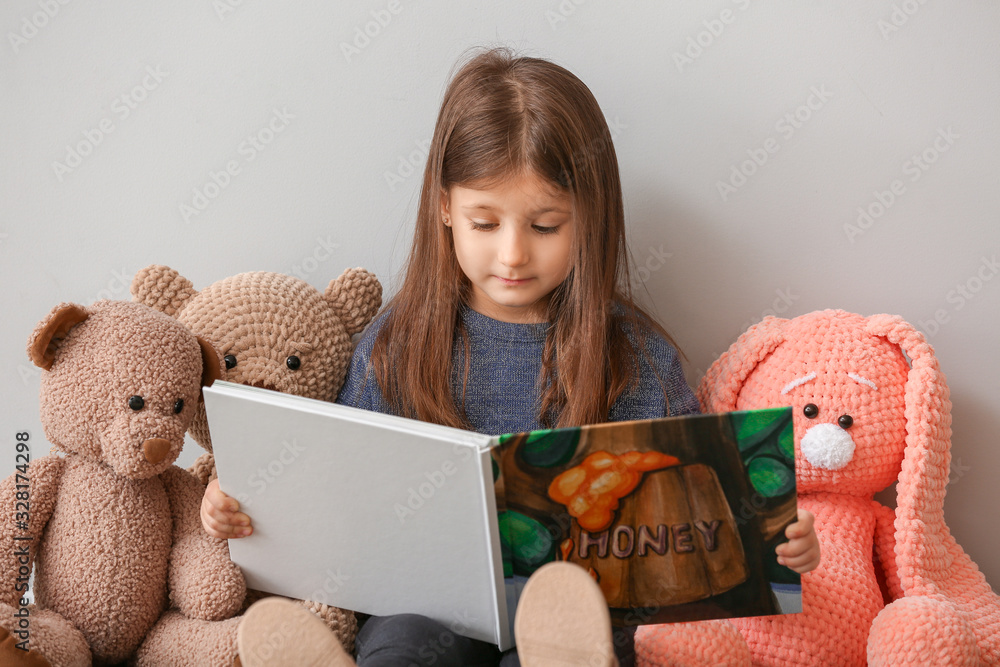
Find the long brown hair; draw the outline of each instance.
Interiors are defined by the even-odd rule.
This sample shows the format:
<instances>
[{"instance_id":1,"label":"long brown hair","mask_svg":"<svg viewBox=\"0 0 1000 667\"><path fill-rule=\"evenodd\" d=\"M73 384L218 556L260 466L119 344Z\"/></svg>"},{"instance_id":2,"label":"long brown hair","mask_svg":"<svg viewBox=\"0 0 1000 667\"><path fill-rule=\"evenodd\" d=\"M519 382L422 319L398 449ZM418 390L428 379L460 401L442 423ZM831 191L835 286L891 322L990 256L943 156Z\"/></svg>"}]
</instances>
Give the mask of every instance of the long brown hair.
<instances>
[{"instance_id":1,"label":"long brown hair","mask_svg":"<svg viewBox=\"0 0 1000 667\"><path fill-rule=\"evenodd\" d=\"M598 103L584 83L567 70L545 59L517 56L503 46L478 53L458 69L448 85L434 131L424 176L414 235L401 288L385 306L387 314L372 348L372 367L386 403L399 415L464 428L470 428L452 393L453 347L457 341L468 347L459 307L467 302L470 284L457 263L450 230L441 220L440 197L454 185L487 189L517 174L535 174L572 197L576 231L573 266L566 280L550 296L547 315L549 326L538 383L541 389L540 422L549 427L605 422L613 402L637 379L642 332L651 328L670 340L664 329L634 303L631 295L621 185L611 134ZM631 344L623 326L631 322L640 350ZM466 352L464 376L468 376L469 356Z\"/></svg>"}]
</instances>

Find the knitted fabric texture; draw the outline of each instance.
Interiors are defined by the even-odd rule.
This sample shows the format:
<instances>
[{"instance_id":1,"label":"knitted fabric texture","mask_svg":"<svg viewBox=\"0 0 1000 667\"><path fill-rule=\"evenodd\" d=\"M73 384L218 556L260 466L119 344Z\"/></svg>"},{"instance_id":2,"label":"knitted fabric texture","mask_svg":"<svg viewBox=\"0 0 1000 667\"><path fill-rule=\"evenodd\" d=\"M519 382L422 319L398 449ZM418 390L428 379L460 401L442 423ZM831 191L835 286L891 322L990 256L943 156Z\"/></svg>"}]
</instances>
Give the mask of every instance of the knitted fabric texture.
<instances>
[{"instance_id":1,"label":"knitted fabric texture","mask_svg":"<svg viewBox=\"0 0 1000 667\"><path fill-rule=\"evenodd\" d=\"M362 268L347 269L322 292L296 277L270 272L247 272L220 280L199 291L173 268L153 264L137 272L131 287L133 298L175 317L195 332L213 343L227 362L223 374L224 380L332 402L342 385L353 350L351 336L363 330L381 305L382 287L375 276ZM354 613L315 602L302 602L336 633L347 650L352 650L357 629ZM207 451L189 469L203 485L216 477L209 430L202 403L188 432ZM265 594L253 591L247 597L243 610Z\"/></svg>"},{"instance_id":2,"label":"knitted fabric texture","mask_svg":"<svg viewBox=\"0 0 1000 667\"><path fill-rule=\"evenodd\" d=\"M58 306L37 326L28 343L29 357L43 368L40 393L41 419L47 439L66 456L50 455L31 461L29 470L30 510L26 528L15 510L16 485L26 483L13 475L0 483L3 524L0 547L9 556L28 544L26 559L7 557L0 562L0 624L6 632L16 630L20 594L15 584L33 564L35 605L30 611L30 645L34 656L55 665L116 663L131 658L171 604L185 623L217 621L237 612L246 590L241 572L230 562L225 543L208 537L199 525L200 486L188 473L173 465L199 401L201 384L219 375L219 358L180 323L141 304L102 300L85 309L72 303ZM198 658L199 648L186 642L171 650ZM24 654L0 655L0 664L16 664ZM171 662L162 655L154 655L153 663Z\"/></svg>"},{"instance_id":3,"label":"knitted fabric texture","mask_svg":"<svg viewBox=\"0 0 1000 667\"><path fill-rule=\"evenodd\" d=\"M767 318L749 330L709 369L698 390L704 409L713 412L793 405L799 506L814 512L823 556L819 568L803 576L803 614L735 620L755 665L1000 665L1000 601L972 561L952 539L942 516L950 459L950 404L947 386L932 350L921 333L897 316L878 315L867 318L841 311L820 311L792 319ZM897 508L894 512L871 499L873 494L897 480ZM653 631L639 630L636 643L651 645L643 652L670 651ZM849 441L844 465L825 454ZM893 602L885 607L879 579ZM847 435L829 436L838 428Z\"/></svg>"},{"instance_id":4,"label":"knitted fabric texture","mask_svg":"<svg viewBox=\"0 0 1000 667\"><path fill-rule=\"evenodd\" d=\"M496 435L541 429L539 418L540 393L537 385L548 324L508 323L491 318L463 306L461 316L469 342L470 365L468 379L464 379L464 344L458 340L453 351L452 390L473 431ZM684 378L676 350L665 340L649 332L641 332L649 359L640 359L637 383L620 396L610 410L609 421L647 419L698 412L699 406ZM359 341L344 385L336 402L354 407L386 413L391 412L375 380L370 364L371 349L385 316L377 318ZM626 331L634 342L637 337L636 332Z\"/></svg>"}]
</instances>

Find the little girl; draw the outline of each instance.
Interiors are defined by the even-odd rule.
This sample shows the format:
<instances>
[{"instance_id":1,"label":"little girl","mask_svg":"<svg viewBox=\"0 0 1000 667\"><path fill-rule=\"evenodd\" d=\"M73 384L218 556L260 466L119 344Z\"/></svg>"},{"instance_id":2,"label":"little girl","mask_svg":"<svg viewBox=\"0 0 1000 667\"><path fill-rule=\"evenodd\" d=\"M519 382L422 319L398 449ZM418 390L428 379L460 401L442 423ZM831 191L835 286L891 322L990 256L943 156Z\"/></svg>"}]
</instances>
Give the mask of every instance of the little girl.
<instances>
[{"instance_id":1,"label":"little girl","mask_svg":"<svg viewBox=\"0 0 1000 667\"><path fill-rule=\"evenodd\" d=\"M446 90L426 164L415 230L403 285L359 342L337 402L491 434L695 413L699 407L683 376L675 347L663 329L631 298L621 185L610 132L598 103L583 82L563 68L545 60L514 56L506 48L481 52L459 69ZM494 646L456 635L443 625L421 616L401 615L368 619L357 636L358 665L495 665L501 659ZM203 499L202 518L207 532L221 538L250 535L250 519L212 482ZM790 541L779 547L779 556L790 568L803 573L819 564L819 547L809 514L789 528ZM631 663L631 633L622 628L614 643L622 665ZM501 658L504 666L517 664L516 649Z\"/></svg>"}]
</instances>

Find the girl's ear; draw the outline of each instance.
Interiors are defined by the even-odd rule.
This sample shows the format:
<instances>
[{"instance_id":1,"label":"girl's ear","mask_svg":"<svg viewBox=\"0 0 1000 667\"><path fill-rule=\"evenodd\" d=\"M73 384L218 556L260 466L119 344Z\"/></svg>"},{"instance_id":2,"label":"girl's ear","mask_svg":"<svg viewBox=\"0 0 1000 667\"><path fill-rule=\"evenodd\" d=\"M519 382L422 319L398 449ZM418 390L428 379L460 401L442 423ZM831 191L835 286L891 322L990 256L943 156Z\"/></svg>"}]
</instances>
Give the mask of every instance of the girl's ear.
<instances>
[{"instance_id":1,"label":"girl's ear","mask_svg":"<svg viewBox=\"0 0 1000 667\"><path fill-rule=\"evenodd\" d=\"M442 189L440 192L440 215L442 220L446 226L451 226L450 211L448 194L446 190Z\"/></svg>"},{"instance_id":2,"label":"girl's ear","mask_svg":"<svg viewBox=\"0 0 1000 667\"><path fill-rule=\"evenodd\" d=\"M133 301L142 303L168 315L174 317L182 310L187 301L197 294L190 280L183 277L174 269L161 265L150 265L138 271L133 279L130 290L133 296Z\"/></svg>"},{"instance_id":3,"label":"girl's ear","mask_svg":"<svg viewBox=\"0 0 1000 667\"><path fill-rule=\"evenodd\" d=\"M362 331L375 315L381 305L382 287L375 275L362 268L347 269L335 280L330 283L324 293L324 297L337 314L349 335Z\"/></svg>"},{"instance_id":4,"label":"girl's ear","mask_svg":"<svg viewBox=\"0 0 1000 667\"><path fill-rule=\"evenodd\" d=\"M784 329L788 319L769 316L744 332L731 347L712 364L699 384L697 396L704 411L709 413L733 411L741 389L756 366L784 340Z\"/></svg>"},{"instance_id":5,"label":"girl's ear","mask_svg":"<svg viewBox=\"0 0 1000 667\"><path fill-rule=\"evenodd\" d=\"M63 303L54 307L44 319L37 324L29 339L27 348L29 357L34 364L44 370L49 370L53 363L56 352L63 339L67 336L72 328L89 317L88 311L80 305L69 303Z\"/></svg>"}]
</instances>

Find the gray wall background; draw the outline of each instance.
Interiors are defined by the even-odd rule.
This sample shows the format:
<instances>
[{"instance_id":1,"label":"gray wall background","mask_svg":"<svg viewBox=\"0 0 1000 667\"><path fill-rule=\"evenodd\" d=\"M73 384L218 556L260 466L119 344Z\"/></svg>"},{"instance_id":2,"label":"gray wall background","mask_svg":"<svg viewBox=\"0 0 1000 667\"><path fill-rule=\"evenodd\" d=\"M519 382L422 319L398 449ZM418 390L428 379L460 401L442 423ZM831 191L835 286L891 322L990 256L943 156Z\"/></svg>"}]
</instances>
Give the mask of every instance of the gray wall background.
<instances>
[{"instance_id":1,"label":"gray wall background","mask_svg":"<svg viewBox=\"0 0 1000 667\"><path fill-rule=\"evenodd\" d=\"M423 162L445 83L456 59L469 45L503 43L567 66L591 87L612 126L622 174L632 251L645 297L686 351L691 384L744 328L768 314L791 316L822 308L898 313L927 332L949 378L954 404L953 474L946 504L947 524L995 586L1000 580L996 479L1000 478L1000 355L998 175L1000 84L1000 3L984 0L950 3L915 0L785 3L744 0L603 3L566 0L450 3L384 0L344 3L249 0L178 0L171 2L8 0L0 6L0 203L0 314L0 385L4 470L14 469L14 432L30 429L36 458L48 450L37 419L38 372L26 360L24 344L35 323L57 302L126 297L133 272L150 263L169 264L201 286L243 270L296 273L320 288L350 265L375 271L391 293L408 246ZM186 466L199 452L191 442L179 462Z\"/></svg>"}]
</instances>

